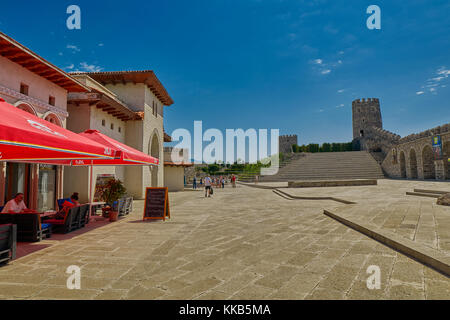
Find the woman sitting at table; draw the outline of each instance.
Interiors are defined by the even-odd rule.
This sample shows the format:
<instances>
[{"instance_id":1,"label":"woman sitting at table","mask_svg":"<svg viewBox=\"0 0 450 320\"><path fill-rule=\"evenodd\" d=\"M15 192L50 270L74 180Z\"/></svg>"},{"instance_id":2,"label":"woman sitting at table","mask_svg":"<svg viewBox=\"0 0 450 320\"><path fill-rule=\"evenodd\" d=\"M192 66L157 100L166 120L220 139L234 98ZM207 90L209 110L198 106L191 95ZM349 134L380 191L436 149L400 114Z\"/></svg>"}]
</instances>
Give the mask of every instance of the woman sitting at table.
<instances>
[{"instance_id":1,"label":"woman sitting at table","mask_svg":"<svg viewBox=\"0 0 450 320\"><path fill-rule=\"evenodd\" d=\"M11 213L9 212L19 213L25 210L27 210L27 208L23 200L24 199L24 195L23 193L19 193L15 195L14 199L11 200L7 202L3 209L1 213Z\"/></svg>"},{"instance_id":2,"label":"woman sitting at table","mask_svg":"<svg viewBox=\"0 0 450 320\"><path fill-rule=\"evenodd\" d=\"M76 192L70 197L70 201L65 201L62 205L62 209L53 216L50 218L53 219L63 220L67 214L69 210L73 207L80 206L80 205L78 201L78 193Z\"/></svg>"},{"instance_id":3,"label":"woman sitting at table","mask_svg":"<svg viewBox=\"0 0 450 320\"><path fill-rule=\"evenodd\" d=\"M70 199L71 202L76 206L80 206L80 203L78 202L79 198L78 196L78 192L74 192Z\"/></svg>"}]
</instances>

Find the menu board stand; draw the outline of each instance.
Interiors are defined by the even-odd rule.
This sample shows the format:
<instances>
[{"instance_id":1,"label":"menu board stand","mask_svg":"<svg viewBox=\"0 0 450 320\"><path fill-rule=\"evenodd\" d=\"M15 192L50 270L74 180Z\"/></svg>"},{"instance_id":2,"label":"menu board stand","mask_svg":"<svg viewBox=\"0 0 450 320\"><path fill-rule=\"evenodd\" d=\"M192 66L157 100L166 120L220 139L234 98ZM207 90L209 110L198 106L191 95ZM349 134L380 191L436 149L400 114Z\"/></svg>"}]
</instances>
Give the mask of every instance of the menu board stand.
<instances>
[{"instance_id":1,"label":"menu board stand","mask_svg":"<svg viewBox=\"0 0 450 320\"><path fill-rule=\"evenodd\" d=\"M158 188L159 187L146 188L145 202L144 209L143 220L161 220L165 221L166 217L170 218L170 210L168 192L168 188L164 187Z\"/></svg>"}]
</instances>

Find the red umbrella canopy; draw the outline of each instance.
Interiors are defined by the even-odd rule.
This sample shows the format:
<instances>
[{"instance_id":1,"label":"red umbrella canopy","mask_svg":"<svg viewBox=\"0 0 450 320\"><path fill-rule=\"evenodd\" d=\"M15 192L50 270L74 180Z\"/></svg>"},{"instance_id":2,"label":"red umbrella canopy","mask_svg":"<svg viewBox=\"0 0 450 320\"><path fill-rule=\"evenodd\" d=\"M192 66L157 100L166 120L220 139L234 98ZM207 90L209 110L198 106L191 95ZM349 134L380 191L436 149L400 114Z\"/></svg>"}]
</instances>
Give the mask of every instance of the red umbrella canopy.
<instances>
[{"instance_id":1,"label":"red umbrella canopy","mask_svg":"<svg viewBox=\"0 0 450 320\"><path fill-rule=\"evenodd\" d=\"M110 146L105 146L92 140L60 127L9 104L0 98L0 161L45 161L64 160L87 159L112 159L120 155L120 151Z\"/></svg>"},{"instance_id":2,"label":"red umbrella canopy","mask_svg":"<svg viewBox=\"0 0 450 320\"><path fill-rule=\"evenodd\" d=\"M88 161L78 160L80 161L73 161L72 164L76 166L79 165L159 165L159 159L150 156L140 151L130 147L107 136L103 134L96 130L88 130L79 134L79 135L85 138L91 139L91 140L114 149L121 151L121 157L114 159L99 159Z\"/></svg>"}]
</instances>

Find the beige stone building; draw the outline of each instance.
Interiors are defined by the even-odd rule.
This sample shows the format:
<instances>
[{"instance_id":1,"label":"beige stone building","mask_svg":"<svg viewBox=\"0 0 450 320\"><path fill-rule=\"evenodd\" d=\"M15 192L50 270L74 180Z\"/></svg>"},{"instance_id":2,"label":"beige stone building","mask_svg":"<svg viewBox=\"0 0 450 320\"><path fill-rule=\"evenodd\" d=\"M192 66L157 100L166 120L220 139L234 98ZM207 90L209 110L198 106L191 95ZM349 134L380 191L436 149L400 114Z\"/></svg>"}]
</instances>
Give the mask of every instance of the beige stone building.
<instances>
[{"instance_id":1,"label":"beige stone building","mask_svg":"<svg viewBox=\"0 0 450 320\"><path fill-rule=\"evenodd\" d=\"M67 92L87 92L88 88L68 74L61 70L16 41L0 32L0 97L18 108L65 128L69 114L67 110ZM59 166L0 162L0 206L19 192L24 193L26 205L31 209L46 210L54 209L56 205L56 200L63 195L63 167Z\"/></svg>"},{"instance_id":2,"label":"beige stone building","mask_svg":"<svg viewBox=\"0 0 450 320\"><path fill-rule=\"evenodd\" d=\"M168 138L163 129L164 107L172 105L173 101L153 71L121 71L117 72L77 73L71 75L91 89L92 93L72 94L69 97L68 111L70 115L67 128L78 133L90 129L95 129L121 142L156 158L160 159L160 166L94 167L93 176L93 184L100 175L113 175L123 181L129 194L137 199L143 199L146 187L164 187L164 161L163 144ZM88 182L89 168L68 168L66 176L66 196L75 191L79 192L83 200L87 200L89 187ZM69 186L76 179L76 184ZM83 179L77 179L81 175ZM92 192L96 188L92 186Z\"/></svg>"},{"instance_id":3,"label":"beige stone building","mask_svg":"<svg viewBox=\"0 0 450 320\"><path fill-rule=\"evenodd\" d=\"M188 149L184 149L169 147L164 147L164 178L165 186L168 187L169 191L183 191L185 183L185 169L194 165L189 161L189 154Z\"/></svg>"}]
</instances>

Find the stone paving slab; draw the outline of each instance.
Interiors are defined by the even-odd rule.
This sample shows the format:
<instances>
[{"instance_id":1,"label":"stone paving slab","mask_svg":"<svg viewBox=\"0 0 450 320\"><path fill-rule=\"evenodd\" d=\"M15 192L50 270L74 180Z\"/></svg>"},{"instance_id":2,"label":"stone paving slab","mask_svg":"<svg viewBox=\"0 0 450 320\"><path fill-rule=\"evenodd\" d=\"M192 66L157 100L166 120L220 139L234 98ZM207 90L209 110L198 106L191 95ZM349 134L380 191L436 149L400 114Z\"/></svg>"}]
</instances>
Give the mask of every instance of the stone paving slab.
<instances>
[{"instance_id":1,"label":"stone paving slab","mask_svg":"<svg viewBox=\"0 0 450 320\"><path fill-rule=\"evenodd\" d=\"M424 246L440 251L445 255L450 255L450 207L441 206L436 204L436 199L411 196L405 194L415 188L439 190L445 191L450 189L450 182L432 182L382 179L377 186L370 186L339 188L327 188L321 195L344 198L357 203L353 205L340 207L331 212L342 214L349 220L370 223L375 227L400 236ZM306 196L317 195L317 189L290 190L291 194Z\"/></svg>"},{"instance_id":2,"label":"stone paving slab","mask_svg":"<svg viewBox=\"0 0 450 320\"><path fill-rule=\"evenodd\" d=\"M423 263L434 268L445 275L450 276L450 256L440 251L422 245L418 242L413 241L394 233L385 230L373 224L367 222L362 218L357 218L347 215L341 210L338 209L333 212L327 210L323 210L326 215L384 244L396 250L414 258Z\"/></svg>"},{"instance_id":3,"label":"stone paving slab","mask_svg":"<svg viewBox=\"0 0 450 320\"><path fill-rule=\"evenodd\" d=\"M135 201L133 213L127 218L66 240L51 242L51 246L19 259L0 269L0 299L327 299L331 298L344 299L450 299L450 282L447 277L324 215L323 209L334 210L347 205L330 201L313 201L309 200L287 201L270 191L238 185L237 188L216 189L213 197L205 198L202 192L190 192L170 193L172 219L167 221L142 222L143 201ZM66 267L76 264L82 268L81 290L66 290ZM367 266L378 265L381 271L381 290L367 289Z\"/></svg>"}]
</instances>

